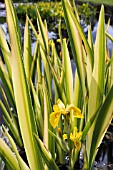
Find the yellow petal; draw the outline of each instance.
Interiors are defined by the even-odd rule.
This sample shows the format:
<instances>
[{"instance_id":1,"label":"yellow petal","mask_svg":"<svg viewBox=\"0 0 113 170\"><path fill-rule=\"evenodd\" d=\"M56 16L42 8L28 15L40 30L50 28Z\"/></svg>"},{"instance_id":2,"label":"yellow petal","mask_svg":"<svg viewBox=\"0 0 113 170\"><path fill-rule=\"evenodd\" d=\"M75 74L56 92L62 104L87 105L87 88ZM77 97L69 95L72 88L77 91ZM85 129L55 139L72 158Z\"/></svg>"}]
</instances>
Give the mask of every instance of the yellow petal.
<instances>
[{"instance_id":1,"label":"yellow petal","mask_svg":"<svg viewBox=\"0 0 113 170\"><path fill-rule=\"evenodd\" d=\"M59 39L57 39L57 42L61 43L61 40Z\"/></svg>"},{"instance_id":2,"label":"yellow petal","mask_svg":"<svg viewBox=\"0 0 113 170\"><path fill-rule=\"evenodd\" d=\"M73 131L74 135L75 136L78 130L77 127L74 127L74 133Z\"/></svg>"},{"instance_id":3,"label":"yellow petal","mask_svg":"<svg viewBox=\"0 0 113 170\"><path fill-rule=\"evenodd\" d=\"M61 112L60 111L58 112L52 112L50 115L50 124L54 127L52 128L56 128L56 127L58 123L60 118Z\"/></svg>"},{"instance_id":4,"label":"yellow petal","mask_svg":"<svg viewBox=\"0 0 113 170\"><path fill-rule=\"evenodd\" d=\"M73 105L74 104L71 104L65 109L69 111L73 110L74 111L73 115L78 118L83 118L85 117L81 114L81 110Z\"/></svg>"},{"instance_id":5,"label":"yellow petal","mask_svg":"<svg viewBox=\"0 0 113 170\"><path fill-rule=\"evenodd\" d=\"M59 108L61 109L65 108L65 106L63 102L59 99L58 98L57 103Z\"/></svg>"},{"instance_id":6,"label":"yellow petal","mask_svg":"<svg viewBox=\"0 0 113 170\"><path fill-rule=\"evenodd\" d=\"M76 147L79 152L81 148L81 142L80 141L75 139L74 141L75 147Z\"/></svg>"},{"instance_id":7,"label":"yellow petal","mask_svg":"<svg viewBox=\"0 0 113 170\"><path fill-rule=\"evenodd\" d=\"M53 105L53 109L55 111L53 112L58 111L61 109L57 106L59 105Z\"/></svg>"},{"instance_id":8,"label":"yellow petal","mask_svg":"<svg viewBox=\"0 0 113 170\"><path fill-rule=\"evenodd\" d=\"M81 137L82 133L83 132L80 132L76 133L76 134L75 138L78 139Z\"/></svg>"},{"instance_id":9,"label":"yellow petal","mask_svg":"<svg viewBox=\"0 0 113 170\"><path fill-rule=\"evenodd\" d=\"M64 140L68 139L67 138L67 134L64 134L63 137Z\"/></svg>"},{"instance_id":10,"label":"yellow petal","mask_svg":"<svg viewBox=\"0 0 113 170\"><path fill-rule=\"evenodd\" d=\"M71 132L70 136L70 140L74 141L74 136Z\"/></svg>"}]
</instances>

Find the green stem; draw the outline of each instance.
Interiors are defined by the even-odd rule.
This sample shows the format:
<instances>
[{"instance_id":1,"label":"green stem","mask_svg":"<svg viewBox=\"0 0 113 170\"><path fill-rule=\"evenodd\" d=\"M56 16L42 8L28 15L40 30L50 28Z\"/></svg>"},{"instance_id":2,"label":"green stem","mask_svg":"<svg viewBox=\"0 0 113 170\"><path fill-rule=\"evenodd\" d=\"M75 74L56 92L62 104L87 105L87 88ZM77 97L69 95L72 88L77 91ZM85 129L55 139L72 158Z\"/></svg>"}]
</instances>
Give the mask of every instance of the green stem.
<instances>
[{"instance_id":1,"label":"green stem","mask_svg":"<svg viewBox=\"0 0 113 170\"><path fill-rule=\"evenodd\" d=\"M76 162L79 158L79 151L78 153L77 149L73 148L72 152L70 154L69 169L69 170L73 170L74 168L74 166Z\"/></svg>"},{"instance_id":2,"label":"green stem","mask_svg":"<svg viewBox=\"0 0 113 170\"><path fill-rule=\"evenodd\" d=\"M87 153L85 147L83 147L84 159L84 164L82 170L88 170L89 169L88 166L88 162Z\"/></svg>"}]
</instances>

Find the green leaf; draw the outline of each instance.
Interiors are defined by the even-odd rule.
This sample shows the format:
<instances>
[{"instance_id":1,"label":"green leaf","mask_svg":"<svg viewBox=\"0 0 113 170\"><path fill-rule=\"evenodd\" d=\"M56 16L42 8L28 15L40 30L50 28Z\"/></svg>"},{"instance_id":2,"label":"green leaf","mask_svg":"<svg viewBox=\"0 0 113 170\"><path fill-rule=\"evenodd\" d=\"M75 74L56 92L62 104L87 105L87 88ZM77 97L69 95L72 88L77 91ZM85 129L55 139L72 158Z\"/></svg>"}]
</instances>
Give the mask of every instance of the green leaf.
<instances>
[{"instance_id":1,"label":"green leaf","mask_svg":"<svg viewBox=\"0 0 113 170\"><path fill-rule=\"evenodd\" d=\"M0 61L0 77L2 81L5 91L7 95L8 100L9 100L13 108L14 110L15 108L15 102L13 88L8 74L6 70L2 61L1 59Z\"/></svg>"},{"instance_id":2,"label":"green leaf","mask_svg":"<svg viewBox=\"0 0 113 170\"><path fill-rule=\"evenodd\" d=\"M45 76L47 81L48 89L51 97L52 99L52 79L50 69L47 58L49 56L46 55L40 45L40 52L41 56L44 66Z\"/></svg>"},{"instance_id":3,"label":"green leaf","mask_svg":"<svg viewBox=\"0 0 113 170\"><path fill-rule=\"evenodd\" d=\"M35 76L36 71L36 67L37 63L36 65L37 61L37 57L38 59L40 54L39 53L39 44L37 40L36 45L34 51L33 57L30 70L30 76L32 81L35 82L36 74ZM41 73L40 76L41 78ZM38 74L39 74L39 73L38 72ZM39 82L40 82L40 81L39 80Z\"/></svg>"},{"instance_id":4,"label":"green leaf","mask_svg":"<svg viewBox=\"0 0 113 170\"><path fill-rule=\"evenodd\" d=\"M73 97L73 79L72 70L70 58L69 53L66 42L66 39L63 39L63 44L62 48L64 61L64 71L65 77L66 91L67 102L70 103L72 103Z\"/></svg>"},{"instance_id":5,"label":"green leaf","mask_svg":"<svg viewBox=\"0 0 113 170\"><path fill-rule=\"evenodd\" d=\"M86 62L86 68L87 76L88 90L88 92L90 87L92 75L92 67L91 63L89 59L89 57L87 57ZM94 49L93 45L94 47L93 42L92 35L91 26L89 26L88 29L88 41L90 46L92 50L93 56L94 54ZM94 60L94 59L93 58L93 60Z\"/></svg>"},{"instance_id":6,"label":"green leaf","mask_svg":"<svg viewBox=\"0 0 113 170\"><path fill-rule=\"evenodd\" d=\"M0 29L0 44L3 55L5 62L8 72L8 74L11 80L12 75L11 72L11 67L10 56L10 52L6 39L5 34L1 26Z\"/></svg>"},{"instance_id":7,"label":"green leaf","mask_svg":"<svg viewBox=\"0 0 113 170\"><path fill-rule=\"evenodd\" d=\"M89 92L88 110L88 117L87 121L89 121L92 116L99 107L103 100L105 77L105 43L105 37L104 20L104 7L102 6L101 8L99 20L98 25L96 37L96 39L94 51L94 68L93 70L91 82ZM86 148L88 156L89 156L91 143L92 141L92 133L95 128L95 122L88 133L87 148Z\"/></svg>"},{"instance_id":8,"label":"green leaf","mask_svg":"<svg viewBox=\"0 0 113 170\"><path fill-rule=\"evenodd\" d=\"M99 145L100 145L105 134L107 129L109 126L113 117L113 84L102 106L100 110L99 109L99 113L96 121L95 128L93 134L92 142L90 150L90 156L89 163L89 167L91 167L93 163L95 156L98 150Z\"/></svg>"},{"instance_id":9,"label":"green leaf","mask_svg":"<svg viewBox=\"0 0 113 170\"><path fill-rule=\"evenodd\" d=\"M15 123L12 118L11 118L9 113L7 111L2 101L0 99L0 107L1 107L3 112L5 116L6 122L7 120L7 125L13 135L14 138L18 145L18 146L22 147L23 145L20 133L18 128L15 124Z\"/></svg>"},{"instance_id":10,"label":"green leaf","mask_svg":"<svg viewBox=\"0 0 113 170\"><path fill-rule=\"evenodd\" d=\"M43 42L45 50L46 50L46 54L48 54L48 34L47 29L43 23L41 17L39 13L38 8L37 9L37 20L39 32Z\"/></svg>"},{"instance_id":11,"label":"green leaf","mask_svg":"<svg viewBox=\"0 0 113 170\"><path fill-rule=\"evenodd\" d=\"M34 109L35 113L36 121L38 127L38 131L41 137L43 136L43 117L42 116L40 103L38 97L37 92L36 92L32 82L31 80L31 88L33 96L34 101L33 99L34 103Z\"/></svg>"},{"instance_id":12,"label":"green leaf","mask_svg":"<svg viewBox=\"0 0 113 170\"><path fill-rule=\"evenodd\" d=\"M69 150L69 147L68 149L66 142L62 139L56 136L53 132L49 130L50 135L54 137L56 142L57 142L60 147L66 152L70 151Z\"/></svg>"},{"instance_id":13,"label":"green leaf","mask_svg":"<svg viewBox=\"0 0 113 170\"><path fill-rule=\"evenodd\" d=\"M87 134L93 124L95 119L96 119L98 111L99 111L99 107L96 112L94 114L86 124L83 130L83 131L82 135L80 139L81 141L85 141Z\"/></svg>"},{"instance_id":14,"label":"green leaf","mask_svg":"<svg viewBox=\"0 0 113 170\"><path fill-rule=\"evenodd\" d=\"M24 32L24 63L26 75L28 82L29 84L30 82L30 74L32 59L31 44L31 40L29 28L28 18L26 16L26 22Z\"/></svg>"},{"instance_id":15,"label":"green leaf","mask_svg":"<svg viewBox=\"0 0 113 170\"><path fill-rule=\"evenodd\" d=\"M11 45L11 60L12 74L12 78L14 90L14 92L16 104L18 116L20 127L22 137L26 153L30 168L34 170L37 170L37 167L43 170L43 166L42 159L39 152L35 142L33 133L37 133L36 131L36 127L34 119L34 114L32 106L31 98L30 97L29 90L26 78L23 62L22 57L22 51L20 33L19 26L17 16L13 5L11 0L5 0L6 11L7 15L7 21L10 39Z\"/></svg>"},{"instance_id":16,"label":"green leaf","mask_svg":"<svg viewBox=\"0 0 113 170\"><path fill-rule=\"evenodd\" d=\"M53 159L55 159L55 141L53 137L48 133L48 129L51 129L49 130L53 131L53 129L49 121L49 118L50 114L52 111L51 101L48 90L47 91L47 87L45 82L43 79L43 85L44 101L44 128L43 137L43 141L45 146L51 153Z\"/></svg>"},{"instance_id":17,"label":"green leaf","mask_svg":"<svg viewBox=\"0 0 113 170\"><path fill-rule=\"evenodd\" d=\"M20 170L20 168L17 160L14 154L9 148L4 141L0 138L0 155L2 155L5 160L8 164L10 166L11 170Z\"/></svg>"},{"instance_id":18,"label":"green leaf","mask_svg":"<svg viewBox=\"0 0 113 170\"><path fill-rule=\"evenodd\" d=\"M106 32L106 36L113 42L113 37L109 34Z\"/></svg>"},{"instance_id":19,"label":"green leaf","mask_svg":"<svg viewBox=\"0 0 113 170\"><path fill-rule=\"evenodd\" d=\"M23 160L19 154L15 143L14 142L14 141L7 131L4 126L2 126L6 136L7 136L11 145L13 150L16 155L16 157L18 161L20 168L20 169L29 170L28 166L27 165Z\"/></svg>"},{"instance_id":20,"label":"green leaf","mask_svg":"<svg viewBox=\"0 0 113 170\"><path fill-rule=\"evenodd\" d=\"M27 18L32 29L35 37L38 39L38 35L36 30L34 26L28 16L27 17Z\"/></svg>"},{"instance_id":21,"label":"green leaf","mask_svg":"<svg viewBox=\"0 0 113 170\"><path fill-rule=\"evenodd\" d=\"M60 82L60 78L57 73L50 60L48 60L49 65L52 73L52 75L54 79L55 85L57 89L59 96L59 97L63 102L64 104L68 103L65 101L67 101L64 91L64 90L61 83Z\"/></svg>"},{"instance_id":22,"label":"green leaf","mask_svg":"<svg viewBox=\"0 0 113 170\"><path fill-rule=\"evenodd\" d=\"M68 34L69 36L72 49L73 55L77 65L77 69L80 81L82 85L83 95L84 93L84 99L85 97L85 91L86 93L85 84L85 79L86 75L85 71L83 58L82 53L82 40L79 33L80 27L78 31L77 25L75 21L79 24L76 18L73 13L73 9L71 8L69 3L67 1L63 0L62 0L62 4L64 13L64 17L66 22Z\"/></svg>"},{"instance_id":23,"label":"green leaf","mask_svg":"<svg viewBox=\"0 0 113 170\"><path fill-rule=\"evenodd\" d=\"M56 170L60 170L59 169L53 159L51 154L47 149L44 144L38 137L36 134L35 136L37 143L37 144L39 148L44 161L45 161L46 165L48 166L49 170L54 170L52 169Z\"/></svg>"}]
</instances>

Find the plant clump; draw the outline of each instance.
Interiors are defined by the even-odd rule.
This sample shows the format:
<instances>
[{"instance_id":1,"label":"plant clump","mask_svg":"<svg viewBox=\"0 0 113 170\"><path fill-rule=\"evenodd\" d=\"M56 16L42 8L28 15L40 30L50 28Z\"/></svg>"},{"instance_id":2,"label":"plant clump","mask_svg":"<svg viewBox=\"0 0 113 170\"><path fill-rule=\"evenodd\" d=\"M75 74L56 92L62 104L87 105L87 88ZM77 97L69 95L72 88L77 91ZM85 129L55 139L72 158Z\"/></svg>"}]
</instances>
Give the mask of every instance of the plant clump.
<instances>
[{"instance_id":1,"label":"plant clump","mask_svg":"<svg viewBox=\"0 0 113 170\"><path fill-rule=\"evenodd\" d=\"M40 2L32 4L30 3L25 3L27 4L20 3L16 8L17 13L18 17L24 21L26 17L26 12L27 14L34 24L35 26L36 24L36 19L37 21L36 12L37 14L36 9L37 7L43 20L46 18L47 23L49 31L52 30L54 31L59 28L58 27L59 20L63 21L62 22L61 28L64 30L66 30L66 27L64 21L64 15L62 7L61 2ZM96 8L94 6L87 3L83 3L82 5L77 5L78 12L81 19L82 20L88 25L90 23L94 22L94 19L96 15Z\"/></svg>"}]
</instances>

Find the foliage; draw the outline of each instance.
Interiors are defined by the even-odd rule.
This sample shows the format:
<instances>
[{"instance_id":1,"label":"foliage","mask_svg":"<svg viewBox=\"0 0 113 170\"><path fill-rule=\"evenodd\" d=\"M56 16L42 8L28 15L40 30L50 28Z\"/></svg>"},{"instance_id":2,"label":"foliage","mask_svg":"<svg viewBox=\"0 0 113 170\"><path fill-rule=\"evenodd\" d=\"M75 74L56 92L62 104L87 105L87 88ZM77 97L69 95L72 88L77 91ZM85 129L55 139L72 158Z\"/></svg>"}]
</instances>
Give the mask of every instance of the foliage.
<instances>
[{"instance_id":1,"label":"foliage","mask_svg":"<svg viewBox=\"0 0 113 170\"><path fill-rule=\"evenodd\" d=\"M89 25L90 23L94 23L95 21L93 20L96 20L95 16L96 18L96 14L97 10L96 7L95 7L92 5L87 3L83 3L83 4L78 6L78 12L80 17L83 21Z\"/></svg>"},{"instance_id":2,"label":"foliage","mask_svg":"<svg viewBox=\"0 0 113 170\"><path fill-rule=\"evenodd\" d=\"M18 4L20 5L16 7L16 9L18 17L22 19L23 20L25 20L26 16L26 12L28 14L29 18L31 18L35 26L36 24L36 18L37 20L36 13L36 6L37 6L41 16L44 21L45 17L47 22L48 28L50 30L54 30L58 29L58 23L61 18L62 22L61 28L66 29L64 22L64 16L62 8L61 2L54 2L50 1L52 2L39 2L35 4L28 4L30 3L24 4ZM91 23L89 22L94 22L93 18L94 19L96 15L96 8L93 6L87 3L83 3L82 5L77 5L77 10L78 8L80 18L87 24Z\"/></svg>"},{"instance_id":3,"label":"foliage","mask_svg":"<svg viewBox=\"0 0 113 170\"><path fill-rule=\"evenodd\" d=\"M20 18L25 19L26 17L26 13L28 14L29 18L31 18L33 23L36 25L37 15L36 16L37 11L36 7L37 9L37 6L43 20L46 18L47 23L49 26L50 31L52 29L56 30L55 29L56 26L57 28L57 25L60 19L63 19L63 13L61 5L61 2L39 2L35 4L28 4L30 3L24 4L19 4L18 8L17 6L16 8L17 14L19 17Z\"/></svg>"},{"instance_id":4,"label":"foliage","mask_svg":"<svg viewBox=\"0 0 113 170\"><path fill-rule=\"evenodd\" d=\"M88 2L101 4L112 5L113 5L113 1L111 0L84 0L84 2ZM79 1L83 2L83 0L76 0Z\"/></svg>"},{"instance_id":5,"label":"foliage","mask_svg":"<svg viewBox=\"0 0 113 170\"><path fill-rule=\"evenodd\" d=\"M36 11L38 32L35 28L28 16L26 16L26 20L24 34L24 43L22 44L19 24L13 4L11 0L5 0L5 4L7 13L7 21L9 36L9 42L7 42L4 32L0 26L0 41L2 53L4 57L4 62L0 58L0 75L4 88L0 87L0 91L5 101L0 101L0 106L3 110L5 123L9 130L9 133L3 125L2 127L5 135L8 139L11 146L10 148L0 137L0 155L7 166L7 169L38 170L52 169L59 170L58 164L66 164L65 156L69 157L68 166L69 169L73 169L76 161L78 161L80 149L83 149L84 159L84 165L83 169L92 169L93 163L99 146L112 119L113 115L113 57L110 59L107 51L105 42L107 41L106 36L112 40L113 38L107 34L104 25L104 7L101 8L95 44L93 44L91 31L91 27L89 26L87 39L79 22L79 16L74 3L72 8L68 0L62 0L62 5L71 48L76 65L76 70L73 74L70 55L67 45L68 45L68 41L62 38L61 28L59 23L59 35L60 39L58 41L61 47L61 52L58 56L54 42L48 38L48 33L46 20L43 23L38 8ZM30 30L31 28L36 38L35 50L32 53L31 42L31 37ZM20 149L24 148L27 159L27 164L19 153L18 146Z\"/></svg>"},{"instance_id":6,"label":"foliage","mask_svg":"<svg viewBox=\"0 0 113 170\"><path fill-rule=\"evenodd\" d=\"M106 53L105 43L106 41L104 23L104 7L102 6L100 14L95 44L93 47L92 37L90 27L89 28L88 37L88 41L86 38L84 33L81 28L79 24L79 18L74 16L74 14L68 2L63 1L64 13L65 20L67 25L68 33L70 38L73 54L75 56L75 60L77 63L77 69L82 88L84 101L83 102L85 118L85 125L95 114L96 112L97 117L96 117L94 122L88 133L86 140L86 151L87 157L86 155L87 165L83 168L90 169L91 169L97 152L97 149L101 142L106 130L108 127L108 122L111 121L113 116L112 111L111 104L108 106L109 101L111 92L113 87L111 81L110 82L109 90L108 90L106 95L106 93L104 93L106 88L106 64L108 63L105 63ZM110 108L107 110L103 110L108 107L107 106ZM83 46L81 42L82 42L83 40L84 46ZM86 66L84 66L84 65L84 60L86 64ZM108 116L108 112L112 113ZM102 120L100 124L100 119ZM79 43L79 48L78 45L78 41ZM104 118L106 117L107 119Z\"/></svg>"}]
</instances>

